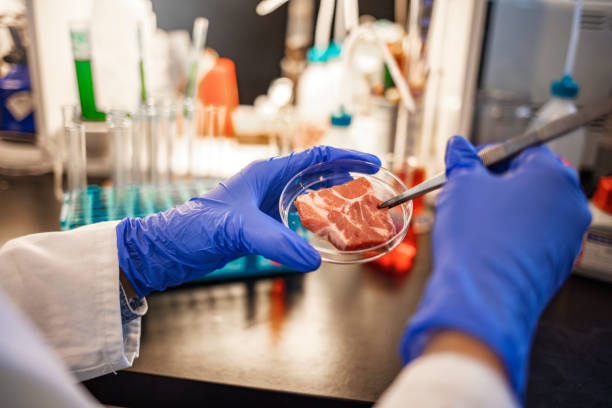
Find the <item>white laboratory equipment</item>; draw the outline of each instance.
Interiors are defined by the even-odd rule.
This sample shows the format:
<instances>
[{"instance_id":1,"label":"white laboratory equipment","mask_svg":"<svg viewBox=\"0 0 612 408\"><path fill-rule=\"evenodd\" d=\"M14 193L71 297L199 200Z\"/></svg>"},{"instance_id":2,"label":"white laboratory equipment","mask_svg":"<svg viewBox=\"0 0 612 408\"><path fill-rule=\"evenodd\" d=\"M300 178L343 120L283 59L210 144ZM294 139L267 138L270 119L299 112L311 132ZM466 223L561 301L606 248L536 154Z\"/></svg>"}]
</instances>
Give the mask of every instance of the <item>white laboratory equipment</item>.
<instances>
[{"instance_id":1,"label":"white laboratory equipment","mask_svg":"<svg viewBox=\"0 0 612 408\"><path fill-rule=\"evenodd\" d=\"M544 125L565 115L575 113L577 110L575 104L579 91L579 85L572 80L571 76L575 62L576 50L578 43L580 18L583 0L578 0L575 5L569 42L565 64L565 72L562 79L553 81L551 85L551 97L537 113L528 129L529 131ZM585 137L584 129L580 127L565 137L548 143L548 146L566 160L570 162L576 169L580 168L581 163L584 151Z\"/></svg>"},{"instance_id":2,"label":"white laboratory equipment","mask_svg":"<svg viewBox=\"0 0 612 408\"><path fill-rule=\"evenodd\" d=\"M563 0L518 1L514 0L481 1L477 0L448 0L434 2L427 52L429 71L423 106L423 134L429 136L423 140L420 150L429 174L442 170L445 145L448 138L456 134L469 136L477 144L496 142L506 139L525 129L533 112L549 100L551 79L560 76L559 68L564 64L575 2ZM580 93L574 103L579 107L588 102L604 98L612 92L612 37L609 22L612 18L612 1L585 0L580 17L580 35L572 77L580 86ZM612 114L585 126L585 151L592 151L593 140L606 138L606 130L612 122ZM506 129L506 132L482 132L478 129ZM522 129L509 125L508 120L516 120ZM511 101L506 95L517 95ZM503 95L501 101L495 95Z\"/></svg>"},{"instance_id":3,"label":"white laboratory equipment","mask_svg":"<svg viewBox=\"0 0 612 408\"><path fill-rule=\"evenodd\" d=\"M340 82L342 75L342 67L338 60L337 55L331 55L327 52L330 47L330 37L334 8L334 0L323 0L320 5L317 20L314 45L307 53L308 63L298 82L296 103L298 112L302 121L325 127L329 123L330 114L337 105Z\"/></svg>"},{"instance_id":4,"label":"white laboratory equipment","mask_svg":"<svg viewBox=\"0 0 612 408\"><path fill-rule=\"evenodd\" d=\"M321 140L321 144L339 148L351 148L356 149L354 145L351 123L352 117L345 112L341 112L332 116L330 122L331 126L327 130L325 134Z\"/></svg>"},{"instance_id":5,"label":"white laboratory equipment","mask_svg":"<svg viewBox=\"0 0 612 408\"><path fill-rule=\"evenodd\" d=\"M558 81L553 81L551 88L551 97L537 113L527 130L532 130L568 114L576 113L577 109L574 102L578 94L579 87L568 74ZM579 168L583 154L585 141L585 132L582 127L573 131L563 138L558 139L548 143L547 145L567 161L575 168Z\"/></svg>"},{"instance_id":6,"label":"white laboratory equipment","mask_svg":"<svg viewBox=\"0 0 612 408\"><path fill-rule=\"evenodd\" d=\"M486 26L482 50L482 65L478 87L479 104L474 123L473 140L479 144L501 141L525 129L534 112L550 99L551 79L561 77L560 69L567 59L567 53L576 2L560 0L517 1L511 0L500 0L495 2L489 2L487 17L482 19ZM574 103L577 107L610 95L612 90L612 33L609 22L612 18L612 1L584 0L582 8L578 17L578 37L575 56L575 67L570 70L572 79L581 86ZM612 123L612 114L584 126L584 153L579 163L573 163L585 170L600 166L596 163L597 152L605 138L612 139L612 134L606 130Z\"/></svg>"}]
</instances>

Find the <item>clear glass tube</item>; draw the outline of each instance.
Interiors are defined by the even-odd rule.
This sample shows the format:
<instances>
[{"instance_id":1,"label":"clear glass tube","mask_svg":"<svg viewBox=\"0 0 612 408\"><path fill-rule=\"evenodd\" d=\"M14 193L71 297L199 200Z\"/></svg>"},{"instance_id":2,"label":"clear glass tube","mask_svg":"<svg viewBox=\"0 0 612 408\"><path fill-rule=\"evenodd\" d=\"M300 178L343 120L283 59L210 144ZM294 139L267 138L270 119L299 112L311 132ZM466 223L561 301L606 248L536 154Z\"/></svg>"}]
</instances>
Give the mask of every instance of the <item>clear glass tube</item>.
<instances>
[{"instance_id":1,"label":"clear glass tube","mask_svg":"<svg viewBox=\"0 0 612 408\"><path fill-rule=\"evenodd\" d=\"M171 103L161 103L158 105L159 125L159 135L157 153L158 168L160 169L160 182L171 182L173 179L172 156L173 158L174 145L176 138L176 118L177 114L175 105Z\"/></svg>"},{"instance_id":2,"label":"clear glass tube","mask_svg":"<svg viewBox=\"0 0 612 408\"><path fill-rule=\"evenodd\" d=\"M135 184L142 184L148 182L148 174L147 170L148 164L147 160L148 156L148 146L146 142L146 132L144 131L143 118L144 113L142 109L139 110L134 117L132 145L133 163L133 176Z\"/></svg>"},{"instance_id":3,"label":"clear glass tube","mask_svg":"<svg viewBox=\"0 0 612 408\"><path fill-rule=\"evenodd\" d=\"M157 183L159 176L156 166L157 149L156 144L158 139L159 127L159 119L155 107L150 104L140 106L135 119L133 146L133 153L135 170L134 174L135 182L141 184L152 183Z\"/></svg>"},{"instance_id":4,"label":"clear glass tube","mask_svg":"<svg viewBox=\"0 0 612 408\"><path fill-rule=\"evenodd\" d=\"M224 137L225 133L226 115L227 110L225 106L214 106L210 105L204 107L202 110L203 114L201 119L198 117L198 125L202 125L203 131L199 132L205 137Z\"/></svg>"},{"instance_id":5,"label":"clear glass tube","mask_svg":"<svg viewBox=\"0 0 612 408\"><path fill-rule=\"evenodd\" d=\"M197 154L194 150L196 133L195 108L195 103L193 99L185 99L182 110L182 137L184 145L186 149L185 159L186 169L185 176L190 177L193 173L193 172L197 158Z\"/></svg>"},{"instance_id":6,"label":"clear glass tube","mask_svg":"<svg viewBox=\"0 0 612 408\"><path fill-rule=\"evenodd\" d=\"M67 141L67 164L68 186L68 191L71 193L85 190L87 186L86 159L85 138L84 125L74 122L64 128Z\"/></svg>"},{"instance_id":7,"label":"clear glass tube","mask_svg":"<svg viewBox=\"0 0 612 408\"><path fill-rule=\"evenodd\" d=\"M149 156L148 160L150 164L150 181L154 184L164 183L168 181L167 162L167 134L164 133L161 124L160 116L157 108L153 105L148 105L146 109L144 118L145 122L145 127L147 142L149 145Z\"/></svg>"},{"instance_id":8,"label":"clear glass tube","mask_svg":"<svg viewBox=\"0 0 612 408\"><path fill-rule=\"evenodd\" d=\"M230 168L231 163L227 163L228 151L231 147L231 142L229 138L225 137L226 114L227 110L225 106L217 106L210 105L198 108L194 113L197 134L192 151L192 174L196 176L212 177L225 176L227 172L225 169Z\"/></svg>"},{"instance_id":9,"label":"clear glass tube","mask_svg":"<svg viewBox=\"0 0 612 408\"><path fill-rule=\"evenodd\" d=\"M180 177L180 166L177 162L181 151L180 146L179 120L180 106L174 103L167 103L161 110L160 114L161 116L162 126L167 136L167 147L168 145L167 157L168 175L169 181L177 181Z\"/></svg>"},{"instance_id":10,"label":"clear glass tube","mask_svg":"<svg viewBox=\"0 0 612 408\"><path fill-rule=\"evenodd\" d=\"M112 183L115 188L121 188L133 183L132 169L133 151L133 124L130 115L124 111L111 111L109 123L109 130L111 138L113 163L112 176Z\"/></svg>"}]
</instances>

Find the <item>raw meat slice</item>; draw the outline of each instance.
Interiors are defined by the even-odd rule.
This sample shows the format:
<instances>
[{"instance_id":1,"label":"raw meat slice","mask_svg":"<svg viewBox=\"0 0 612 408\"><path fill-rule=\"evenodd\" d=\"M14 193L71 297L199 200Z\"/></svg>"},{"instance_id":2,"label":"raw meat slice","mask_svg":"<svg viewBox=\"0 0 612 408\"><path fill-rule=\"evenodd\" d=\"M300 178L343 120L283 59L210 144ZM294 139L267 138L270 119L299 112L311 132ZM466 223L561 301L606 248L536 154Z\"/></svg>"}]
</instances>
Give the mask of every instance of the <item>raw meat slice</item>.
<instances>
[{"instance_id":1,"label":"raw meat slice","mask_svg":"<svg viewBox=\"0 0 612 408\"><path fill-rule=\"evenodd\" d=\"M341 250L356 250L370 248L388 241L396 232L388 209L378 209L377 206L382 202L375 194L371 184L366 178L361 177L344 184L320 190L299 196L295 202L302 225L307 229L317 235L327 239L337 248Z\"/></svg>"}]
</instances>

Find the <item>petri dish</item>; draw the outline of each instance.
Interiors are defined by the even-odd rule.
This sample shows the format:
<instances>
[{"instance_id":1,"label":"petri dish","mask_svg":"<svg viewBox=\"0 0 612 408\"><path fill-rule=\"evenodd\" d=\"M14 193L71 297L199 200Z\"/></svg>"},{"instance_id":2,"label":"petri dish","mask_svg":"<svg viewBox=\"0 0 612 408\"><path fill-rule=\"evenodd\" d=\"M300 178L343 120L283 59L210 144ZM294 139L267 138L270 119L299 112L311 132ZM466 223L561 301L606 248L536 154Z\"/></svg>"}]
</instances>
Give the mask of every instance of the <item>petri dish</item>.
<instances>
[{"instance_id":1,"label":"petri dish","mask_svg":"<svg viewBox=\"0 0 612 408\"><path fill-rule=\"evenodd\" d=\"M384 201L404 192L407 188L403 182L388 170L378 165L363 161L348 159L342 159L331 162L319 163L307 168L293 177L284 188L281 194L279 202L279 210L282 222L309 242L320 254L323 262L343 264L353 264L369 262L386 254L395 248L404 238L407 232L412 213L412 201L397 206L389 210L395 229L395 233L388 241L373 247L350 251L342 251L333 246L328 240L309 231L302 226L294 203L296 199L300 195L346 183L352 179L363 177L370 181L375 192L380 199Z\"/></svg>"}]
</instances>

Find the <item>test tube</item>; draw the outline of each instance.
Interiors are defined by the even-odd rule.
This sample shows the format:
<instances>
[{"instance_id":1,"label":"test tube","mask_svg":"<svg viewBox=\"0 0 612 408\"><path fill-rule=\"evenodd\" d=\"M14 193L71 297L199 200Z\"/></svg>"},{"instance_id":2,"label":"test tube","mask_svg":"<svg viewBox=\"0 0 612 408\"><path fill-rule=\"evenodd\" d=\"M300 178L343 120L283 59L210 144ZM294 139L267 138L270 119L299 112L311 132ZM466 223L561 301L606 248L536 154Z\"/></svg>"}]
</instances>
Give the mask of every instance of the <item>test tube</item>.
<instances>
[{"instance_id":1,"label":"test tube","mask_svg":"<svg viewBox=\"0 0 612 408\"><path fill-rule=\"evenodd\" d=\"M225 106L217 106L209 105L195 111L198 135L204 136L202 140L197 139L194 147L192 160L194 168L193 172L195 175L208 177L213 176L223 176L227 175L227 170L231 165L231 161L228 162L229 151L231 148L231 142L229 138L225 137L226 114L227 110Z\"/></svg>"},{"instance_id":2,"label":"test tube","mask_svg":"<svg viewBox=\"0 0 612 408\"><path fill-rule=\"evenodd\" d=\"M167 164L168 146L167 148L168 135L163 130L163 122L158 108L154 105L150 104L145 111L145 127L147 134L147 141L150 147L149 153L150 173L150 179L153 184L159 184L168 182L168 168Z\"/></svg>"},{"instance_id":3,"label":"test tube","mask_svg":"<svg viewBox=\"0 0 612 408\"><path fill-rule=\"evenodd\" d=\"M144 116L145 116L144 108L142 106L134 116L132 145L133 163L133 176L135 184L143 184L149 182L148 171L149 146L147 141Z\"/></svg>"},{"instance_id":4,"label":"test tube","mask_svg":"<svg viewBox=\"0 0 612 408\"><path fill-rule=\"evenodd\" d=\"M162 129L166 134L168 151L167 152L167 161L168 177L169 181L174 181L178 179L180 172L179 170L180 164L177 163L180 153L180 134L178 130L178 122L177 118L181 108L175 103L168 103L162 107L160 114L162 121Z\"/></svg>"},{"instance_id":5,"label":"test tube","mask_svg":"<svg viewBox=\"0 0 612 408\"><path fill-rule=\"evenodd\" d=\"M132 170L133 146L133 124L130 115L125 111L118 110L116 111L111 111L109 125L109 130L111 137L113 162L112 181L115 188L119 189L133 183Z\"/></svg>"},{"instance_id":6,"label":"test tube","mask_svg":"<svg viewBox=\"0 0 612 408\"><path fill-rule=\"evenodd\" d=\"M64 106L62 110L64 125L64 133L66 141L67 151L67 163L68 185L68 190L71 195L71 199L74 193L86 190L87 184L85 138L84 126L76 119L78 114L77 109L73 106Z\"/></svg>"},{"instance_id":7,"label":"test tube","mask_svg":"<svg viewBox=\"0 0 612 408\"><path fill-rule=\"evenodd\" d=\"M169 108L168 116L169 138L171 147L169 152L170 156L170 167L173 179L181 179L186 177L189 172L189 149L188 145L190 137L187 134L186 127L191 128L189 123L185 124L186 120L186 116L190 116L189 109L187 109L187 114L185 114L186 109L184 108L183 103L178 103Z\"/></svg>"},{"instance_id":8,"label":"test tube","mask_svg":"<svg viewBox=\"0 0 612 408\"><path fill-rule=\"evenodd\" d=\"M190 99L194 98L197 79L198 65L198 61L200 53L205 46L209 23L208 19L201 17L195 18L193 29L193 36L192 34L193 41L190 59L188 64L187 81L185 92L185 99Z\"/></svg>"},{"instance_id":9,"label":"test tube","mask_svg":"<svg viewBox=\"0 0 612 408\"><path fill-rule=\"evenodd\" d=\"M202 110L203 114L201 120L199 117L197 122L203 126L203 132L199 132L205 137L224 137L225 133L226 115L227 110L226 107L221 105L217 106L210 105L204 107Z\"/></svg>"},{"instance_id":10,"label":"test tube","mask_svg":"<svg viewBox=\"0 0 612 408\"><path fill-rule=\"evenodd\" d=\"M194 151L195 144L196 126L195 113L196 115L195 102L193 99L189 98L184 101L182 109L182 140L183 144L186 149L185 155L186 167L186 176L188 177L194 174L196 163L197 155Z\"/></svg>"},{"instance_id":11,"label":"test tube","mask_svg":"<svg viewBox=\"0 0 612 408\"><path fill-rule=\"evenodd\" d=\"M158 104L159 126L159 130L158 165L161 170L160 178L161 178L163 182L170 182L173 178L173 162L174 146L176 138L176 109L175 104L166 102Z\"/></svg>"},{"instance_id":12,"label":"test tube","mask_svg":"<svg viewBox=\"0 0 612 408\"><path fill-rule=\"evenodd\" d=\"M140 107L136 116L136 122L134 127L133 150L135 170L134 174L136 182L141 184L161 182L164 176L160 174L159 163L158 159L160 155L159 148L160 131L159 120L159 116L157 110L153 104L145 104Z\"/></svg>"}]
</instances>

